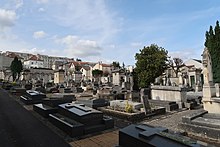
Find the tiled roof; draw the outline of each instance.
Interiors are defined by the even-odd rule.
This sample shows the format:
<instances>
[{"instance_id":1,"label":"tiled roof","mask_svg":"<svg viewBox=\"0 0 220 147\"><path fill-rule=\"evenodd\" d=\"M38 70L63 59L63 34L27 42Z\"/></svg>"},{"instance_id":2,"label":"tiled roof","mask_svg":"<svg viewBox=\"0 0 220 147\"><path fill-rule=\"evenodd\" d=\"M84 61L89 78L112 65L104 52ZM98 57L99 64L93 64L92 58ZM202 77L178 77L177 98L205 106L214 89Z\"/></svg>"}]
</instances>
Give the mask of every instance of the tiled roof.
<instances>
[{"instance_id":1,"label":"tiled roof","mask_svg":"<svg viewBox=\"0 0 220 147\"><path fill-rule=\"evenodd\" d=\"M28 60L39 61L44 61L40 59L36 56L36 55L32 55Z\"/></svg>"},{"instance_id":2,"label":"tiled roof","mask_svg":"<svg viewBox=\"0 0 220 147\"><path fill-rule=\"evenodd\" d=\"M11 53L7 55L6 56L10 58L15 58L17 56L18 58L19 59L24 59L18 55L17 55L16 54L12 52L13 53Z\"/></svg>"},{"instance_id":3,"label":"tiled roof","mask_svg":"<svg viewBox=\"0 0 220 147\"><path fill-rule=\"evenodd\" d=\"M104 67L111 67L111 64L100 64Z\"/></svg>"}]
</instances>

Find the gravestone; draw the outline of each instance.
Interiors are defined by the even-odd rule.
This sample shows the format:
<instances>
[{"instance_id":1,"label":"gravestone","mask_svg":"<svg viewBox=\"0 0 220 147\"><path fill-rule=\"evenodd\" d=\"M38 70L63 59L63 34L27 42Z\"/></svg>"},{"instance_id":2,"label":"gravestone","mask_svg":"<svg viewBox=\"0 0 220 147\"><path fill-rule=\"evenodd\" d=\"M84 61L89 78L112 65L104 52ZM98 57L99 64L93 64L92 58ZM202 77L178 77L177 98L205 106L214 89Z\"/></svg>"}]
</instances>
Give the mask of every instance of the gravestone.
<instances>
[{"instance_id":1,"label":"gravestone","mask_svg":"<svg viewBox=\"0 0 220 147\"><path fill-rule=\"evenodd\" d=\"M151 89L142 88L140 91L141 102L142 102L144 109L145 114L149 113L150 111L151 113L151 109L148 99L148 95L146 95L150 92L147 92Z\"/></svg>"}]
</instances>

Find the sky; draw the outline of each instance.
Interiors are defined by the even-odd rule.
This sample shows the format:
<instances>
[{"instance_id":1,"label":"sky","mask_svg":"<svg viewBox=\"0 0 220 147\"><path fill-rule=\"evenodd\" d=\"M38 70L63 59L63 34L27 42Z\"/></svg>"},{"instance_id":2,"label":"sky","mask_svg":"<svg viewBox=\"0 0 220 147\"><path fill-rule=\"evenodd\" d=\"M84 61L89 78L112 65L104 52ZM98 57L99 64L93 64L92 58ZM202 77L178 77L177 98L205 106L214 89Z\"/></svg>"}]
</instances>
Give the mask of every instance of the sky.
<instances>
[{"instance_id":1,"label":"sky","mask_svg":"<svg viewBox=\"0 0 220 147\"><path fill-rule=\"evenodd\" d=\"M155 44L166 49L171 57L177 57L186 60L192 58L201 59L201 55L204 48L205 37L205 33L209 28L210 25L215 26L216 21L220 18L220 0L0 0L0 51L14 51L65 57L82 59L82 61L91 61L96 62L101 61L107 63L117 61L126 65L135 65L135 54L140 52L143 47Z\"/></svg>"}]
</instances>

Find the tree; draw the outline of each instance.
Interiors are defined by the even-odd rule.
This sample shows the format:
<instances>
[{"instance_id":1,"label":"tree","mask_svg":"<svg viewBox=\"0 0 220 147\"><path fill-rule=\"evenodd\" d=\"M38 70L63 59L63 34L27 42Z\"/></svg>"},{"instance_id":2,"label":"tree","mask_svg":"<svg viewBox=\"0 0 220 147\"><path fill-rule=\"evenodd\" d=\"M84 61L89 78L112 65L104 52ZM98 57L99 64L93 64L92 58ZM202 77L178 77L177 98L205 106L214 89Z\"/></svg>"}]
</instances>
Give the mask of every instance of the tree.
<instances>
[{"instance_id":1,"label":"tree","mask_svg":"<svg viewBox=\"0 0 220 147\"><path fill-rule=\"evenodd\" d=\"M184 66L183 60L179 58L172 58L174 59L169 59L168 62L169 65L167 66L171 67L174 72L176 77L178 77L178 73L180 72L180 68Z\"/></svg>"},{"instance_id":2,"label":"tree","mask_svg":"<svg viewBox=\"0 0 220 147\"><path fill-rule=\"evenodd\" d=\"M102 70L96 69L94 70L92 70L92 74L95 78L96 77L102 76L103 72Z\"/></svg>"},{"instance_id":3,"label":"tree","mask_svg":"<svg viewBox=\"0 0 220 147\"><path fill-rule=\"evenodd\" d=\"M11 63L10 68L12 73L13 81L14 81L18 80L20 76L21 71L23 70L23 66L21 61L19 60L18 59L17 55ZM16 78L17 76L17 79Z\"/></svg>"},{"instance_id":4,"label":"tree","mask_svg":"<svg viewBox=\"0 0 220 147\"><path fill-rule=\"evenodd\" d=\"M212 65L213 77L213 81L216 83L220 83L220 63L219 65L220 61L220 31L219 20L218 22L217 20L216 25L214 29L213 28L211 25L208 32L207 30L206 33L205 47L207 47L211 58Z\"/></svg>"},{"instance_id":5,"label":"tree","mask_svg":"<svg viewBox=\"0 0 220 147\"><path fill-rule=\"evenodd\" d=\"M77 57L76 61L81 62L82 60L78 58Z\"/></svg>"},{"instance_id":6,"label":"tree","mask_svg":"<svg viewBox=\"0 0 220 147\"><path fill-rule=\"evenodd\" d=\"M119 69L120 67L120 63L116 61L113 61L112 65L113 67L113 69Z\"/></svg>"},{"instance_id":7,"label":"tree","mask_svg":"<svg viewBox=\"0 0 220 147\"><path fill-rule=\"evenodd\" d=\"M136 53L135 58L137 60L136 64L136 68L135 71L137 75L138 79L138 86L142 88L147 87L151 84L150 83L154 82L155 78L159 77L164 71L166 69L167 65L167 56L168 52L165 49L154 44L151 45L140 50L140 53Z\"/></svg>"}]
</instances>

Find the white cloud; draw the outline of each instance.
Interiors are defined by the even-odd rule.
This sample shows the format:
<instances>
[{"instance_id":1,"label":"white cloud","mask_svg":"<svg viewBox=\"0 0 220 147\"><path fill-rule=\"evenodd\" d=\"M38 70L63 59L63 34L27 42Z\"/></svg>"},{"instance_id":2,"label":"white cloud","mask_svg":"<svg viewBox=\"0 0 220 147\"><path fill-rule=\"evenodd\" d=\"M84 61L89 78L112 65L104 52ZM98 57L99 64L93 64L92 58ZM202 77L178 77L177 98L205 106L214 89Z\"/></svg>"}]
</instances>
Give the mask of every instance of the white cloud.
<instances>
[{"instance_id":1,"label":"white cloud","mask_svg":"<svg viewBox=\"0 0 220 147\"><path fill-rule=\"evenodd\" d=\"M69 35L65 37L60 39L56 39L55 42L65 45L66 49L64 51L68 56L81 57L98 56L101 54L102 49L98 44L97 42L92 40L87 40L81 39L77 36Z\"/></svg>"},{"instance_id":2,"label":"white cloud","mask_svg":"<svg viewBox=\"0 0 220 147\"><path fill-rule=\"evenodd\" d=\"M25 53L38 54L45 54L45 50L44 49L34 48L29 49L25 48L23 48L16 51Z\"/></svg>"},{"instance_id":3,"label":"white cloud","mask_svg":"<svg viewBox=\"0 0 220 147\"><path fill-rule=\"evenodd\" d=\"M0 7L0 31L4 29L6 27L10 27L14 25L16 20L16 13L14 11L2 9Z\"/></svg>"},{"instance_id":4,"label":"white cloud","mask_svg":"<svg viewBox=\"0 0 220 147\"><path fill-rule=\"evenodd\" d=\"M191 59L189 58L201 59L198 57L201 57L202 49L203 48L198 49L188 48L190 49L185 49L176 51L172 51L168 53L171 58L180 58L185 61L186 60ZM201 52L200 52L197 50L201 50Z\"/></svg>"},{"instance_id":5,"label":"white cloud","mask_svg":"<svg viewBox=\"0 0 220 147\"><path fill-rule=\"evenodd\" d=\"M33 33L33 38L37 39L42 38L43 38L48 35L43 31L38 31Z\"/></svg>"},{"instance_id":6,"label":"white cloud","mask_svg":"<svg viewBox=\"0 0 220 147\"><path fill-rule=\"evenodd\" d=\"M41 7L41 8L38 9L39 12L44 12L45 10L45 9Z\"/></svg>"},{"instance_id":7,"label":"white cloud","mask_svg":"<svg viewBox=\"0 0 220 147\"><path fill-rule=\"evenodd\" d=\"M50 8L57 8L48 10L47 11L52 17L51 21L53 21L57 24L65 27L69 27L74 29L75 30L80 30L81 33L87 34L91 34L90 38L94 38L100 42L102 42L105 40L110 40L120 29L121 21L117 16L116 11L111 11L105 2L106 1L98 0L93 1L89 0L73 0L75 1L69 0L54 0L53 3L50 3Z\"/></svg>"},{"instance_id":8,"label":"white cloud","mask_svg":"<svg viewBox=\"0 0 220 147\"><path fill-rule=\"evenodd\" d=\"M39 4L45 4L49 2L49 0L37 0L35 1Z\"/></svg>"},{"instance_id":9,"label":"white cloud","mask_svg":"<svg viewBox=\"0 0 220 147\"><path fill-rule=\"evenodd\" d=\"M23 5L23 0L15 0L15 8L18 9L22 7Z\"/></svg>"}]
</instances>

